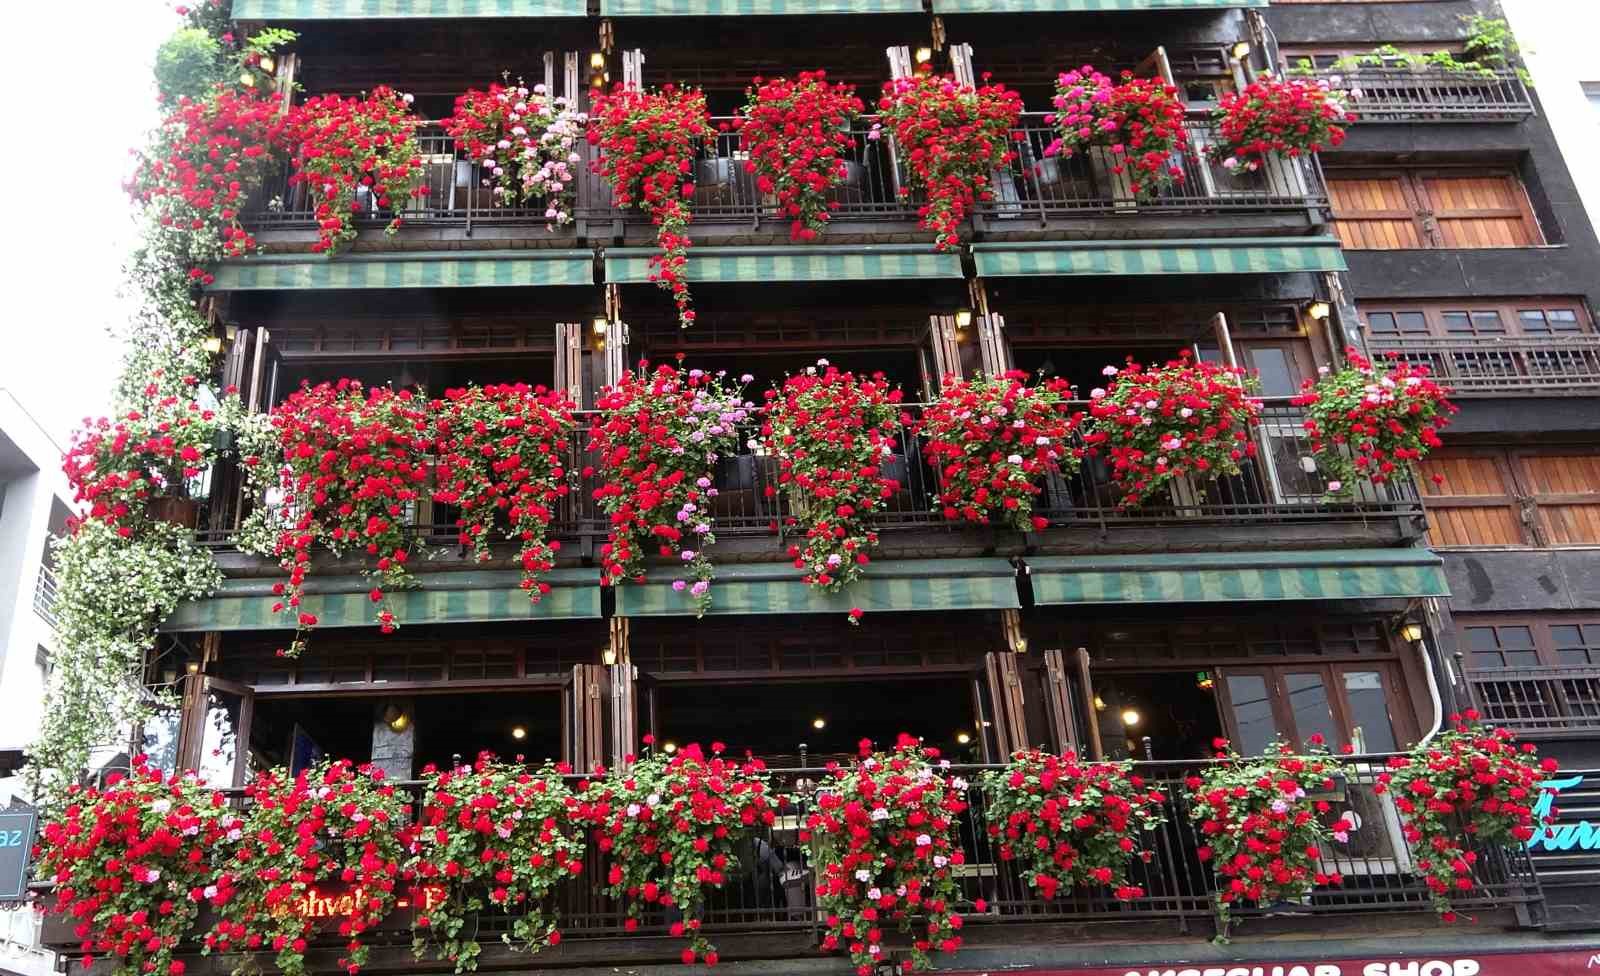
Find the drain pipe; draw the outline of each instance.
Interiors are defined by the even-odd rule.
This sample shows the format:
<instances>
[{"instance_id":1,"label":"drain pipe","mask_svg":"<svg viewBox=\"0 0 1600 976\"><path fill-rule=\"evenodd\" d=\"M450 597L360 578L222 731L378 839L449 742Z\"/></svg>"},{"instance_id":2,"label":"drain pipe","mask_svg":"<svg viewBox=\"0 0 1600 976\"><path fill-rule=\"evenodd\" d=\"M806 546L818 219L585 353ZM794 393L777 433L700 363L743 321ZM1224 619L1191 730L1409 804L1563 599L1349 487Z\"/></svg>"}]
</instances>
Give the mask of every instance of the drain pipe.
<instances>
[{"instance_id":1,"label":"drain pipe","mask_svg":"<svg viewBox=\"0 0 1600 976\"><path fill-rule=\"evenodd\" d=\"M1444 708L1434 665L1435 654L1431 652L1428 641L1425 637L1415 643L1422 660L1422 668L1426 676L1427 685L1433 709L1432 724L1416 745L1420 748L1428 744L1439 732L1443 724Z\"/></svg>"},{"instance_id":2,"label":"drain pipe","mask_svg":"<svg viewBox=\"0 0 1600 976\"><path fill-rule=\"evenodd\" d=\"M1438 633L1442 623L1436 598L1429 597L1423 603L1423 615L1426 622L1422 637L1415 644L1421 658L1422 668L1425 674L1433 712L1432 723L1417 745L1424 746L1436 736L1443 726L1446 707L1439 683L1439 673L1441 668L1453 691L1455 679L1448 662L1438 650L1436 643L1430 641L1430 635ZM1454 695L1452 694L1449 709L1454 710Z\"/></svg>"}]
</instances>

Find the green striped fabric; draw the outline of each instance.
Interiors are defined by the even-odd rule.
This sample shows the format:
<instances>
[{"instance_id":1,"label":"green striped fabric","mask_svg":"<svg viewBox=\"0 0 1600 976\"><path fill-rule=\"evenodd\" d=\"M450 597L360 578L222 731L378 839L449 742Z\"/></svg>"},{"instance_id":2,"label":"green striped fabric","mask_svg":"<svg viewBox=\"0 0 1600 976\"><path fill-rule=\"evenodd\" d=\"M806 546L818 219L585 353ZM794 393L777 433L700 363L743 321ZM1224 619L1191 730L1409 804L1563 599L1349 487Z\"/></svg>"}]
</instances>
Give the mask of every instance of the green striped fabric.
<instances>
[{"instance_id":1,"label":"green striped fabric","mask_svg":"<svg viewBox=\"0 0 1600 976\"><path fill-rule=\"evenodd\" d=\"M765 248L694 248L689 253L687 278L692 282L737 282L870 280L894 278L961 278L962 272L959 254L934 252L929 245L866 245L860 246ZM641 283L649 281L649 257L657 252L653 249L613 248L605 251L605 276L609 283Z\"/></svg>"},{"instance_id":2,"label":"green striped fabric","mask_svg":"<svg viewBox=\"0 0 1600 976\"><path fill-rule=\"evenodd\" d=\"M1338 240L1331 238L1242 238L1190 241L1180 245L1170 241L1123 241L1057 242L1030 244L978 244L973 247L978 274L991 277L1035 276L1220 274L1239 273L1257 274L1348 270Z\"/></svg>"},{"instance_id":3,"label":"green striped fabric","mask_svg":"<svg viewBox=\"0 0 1600 976\"><path fill-rule=\"evenodd\" d=\"M445 573L420 576L422 588L388 593L387 604L400 624L461 623L549 619L598 619L601 615L598 573L591 569L557 569L545 575L552 588L536 605L518 585L521 571L494 571ZM289 612L272 613L275 602L270 580L233 579L209 598L181 603L159 629L174 632L293 629L297 618ZM309 580L301 609L318 617L318 627L375 627L377 609L368 596L372 584L360 575Z\"/></svg>"},{"instance_id":4,"label":"green striped fabric","mask_svg":"<svg viewBox=\"0 0 1600 976\"><path fill-rule=\"evenodd\" d=\"M1131 603L1236 602L1292 600L1408 598L1449 595L1441 558L1423 549L1376 549L1315 552L1186 554L1142 556L1033 557L1027 560L1036 605Z\"/></svg>"},{"instance_id":5,"label":"green striped fabric","mask_svg":"<svg viewBox=\"0 0 1600 976\"><path fill-rule=\"evenodd\" d=\"M710 615L846 613L858 607L867 612L967 609L1003 609L1020 607L1013 566L1003 559L942 559L873 562L863 578L839 593L819 593L803 582L798 571L790 563L719 566L711 592L713 599ZM632 617L693 615L695 606L689 593L674 591L669 582L648 582L644 584L621 584L616 587L616 615Z\"/></svg>"},{"instance_id":6,"label":"green striped fabric","mask_svg":"<svg viewBox=\"0 0 1600 976\"><path fill-rule=\"evenodd\" d=\"M234 20L307 20L523 17L583 17L587 15L587 0L234 0L233 11Z\"/></svg>"},{"instance_id":7,"label":"green striped fabric","mask_svg":"<svg viewBox=\"0 0 1600 976\"><path fill-rule=\"evenodd\" d=\"M1129 11L1208 9L1247 7L1266 7L1269 0L931 0L934 14Z\"/></svg>"},{"instance_id":8,"label":"green striped fabric","mask_svg":"<svg viewBox=\"0 0 1600 976\"><path fill-rule=\"evenodd\" d=\"M922 0L601 0L601 16L719 16L915 13L924 13Z\"/></svg>"},{"instance_id":9,"label":"green striped fabric","mask_svg":"<svg viewBox=\"0 0 1600 976\"><path fill-rule=\"evenodd\" d=\"M592 251L570 249L546 251L486 251L416 252L354 255L326 258L310 255L268 255L227 262L218 268L208 291L281 290L306 290L459 287L514 287L594 284Z\"/></svg>"}]
</instances>

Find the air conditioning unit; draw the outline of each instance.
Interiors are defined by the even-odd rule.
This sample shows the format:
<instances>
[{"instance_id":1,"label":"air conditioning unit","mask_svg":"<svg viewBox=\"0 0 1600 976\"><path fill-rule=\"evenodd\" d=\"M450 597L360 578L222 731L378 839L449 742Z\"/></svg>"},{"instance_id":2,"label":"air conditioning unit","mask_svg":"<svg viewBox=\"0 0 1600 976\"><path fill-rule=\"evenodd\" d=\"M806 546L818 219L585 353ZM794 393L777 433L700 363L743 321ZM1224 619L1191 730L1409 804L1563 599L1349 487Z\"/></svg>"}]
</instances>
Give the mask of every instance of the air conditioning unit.
<instances>
[{"instance_id":1,"label":"air conditioning unit","mask_svg":"<svg viewBox=\"0 0 1600 976\"><path fill-rule=\"evenodd\" d=\"M1330 799L1332 810L1321 819L1329 825L1343 818L1354 822L1357 828L1350 831L1348 843L1333 842L1322 847L1322 863L1325 869L1345 875L1389 876L1411 873L1412 865L1409 849L1403 834L1400 817L1389 793L1378 794L1371 782L1355 782L1356 777L1364 780L1375 779L1382 767L1356 763L1351 770L1351 777L1340 799Z\"/></svg>"}]
</instances>

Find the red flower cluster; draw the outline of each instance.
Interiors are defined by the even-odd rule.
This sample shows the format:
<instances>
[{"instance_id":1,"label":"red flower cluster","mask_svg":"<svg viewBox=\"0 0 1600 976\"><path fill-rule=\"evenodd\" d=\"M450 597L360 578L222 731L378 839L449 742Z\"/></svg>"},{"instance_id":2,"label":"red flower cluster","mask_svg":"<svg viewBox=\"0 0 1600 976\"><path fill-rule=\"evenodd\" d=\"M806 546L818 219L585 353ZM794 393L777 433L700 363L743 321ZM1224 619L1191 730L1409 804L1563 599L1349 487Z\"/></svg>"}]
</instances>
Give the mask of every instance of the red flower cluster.
<instances>
[{"instance_id":1,"label":"red flower cluster","mask_svg":"<svg viewBox=\"0 0 1600 976\"><path fill-rule=\"evenodd\" d=\"M1161 368L1149 369L1131 361L1123 370L1107 366L1105 373L1113 378L1108 388L1091 392L1093 425L1083 439L1093 453L1105 452L1111 461L1113 480L1125 490L1120 505L1133 506L1159 492L1168 482L1183 476L1210 478L1240 474L1240 462L1257 454L1251 431L1259 422L1260 404L1247 396L1249 379L1242 369L1192 360L1186 352Z\"/></svg>"},{"instance_id":2,"label":"red flower cluster","mask_svg":"<svg viewBox=\"0 0 1600 976\"><path fill-rule=\"evenodd\" d=\"M920 74L891 81L885 87L878 106L910 172L911 186L901 188L902 195L909 195L913 187L925 193L926 201L918 210L920 228L936 232L936 250L951 250L960 244L959 225L968 217L976 201L993 199L991 173L1015 158L1009 138L1022 113L1021 96L1001 85L987 84L977 89L959 84L954 78Z\"/></svg>"},{"instance_id":3,"label":"red flower cluster","mask_svg":"<svg viewBox=\"0 0 1600 976\"><path fill-rule=\"evenodd\" d=\"M531 773L521 766L501 763L485 752L474 765L443 771L424 769L426 787L411 845L419 888L443 891L415 920L414 949L419 957L430 947L461 970L476 968L479 948L471 921L481 911L512 913L510 937L518 947L531 952L559 943L558 914L547 898L567 879L582 873L584 845L578 822L578 803L561 778L570 768L547 765Z\"/></svg>"},{"instance_id":4,"label":"red flower cluster","mask_svg":"<svg viewBox=\"0 0 1600 976\"><path fill-rule=\"evenodd\" d=\"M1229 169L1240 166L1252 171L1259 168L1269 153L1279 153L1292 157L1339 146L1345 139L1345 125L1357 118L1345 106L1343 93L1332 90L1326 81L1298 78L1281 78L1269 73L1258 77L1240 91L1222 93L1215 114L1220 142L1211 151Z\"/></svg>"},{"instance_id":5,"label":"red flower cluster","mask_svg":"<svg viewBox=\"0 0 1600 976\"><path fill-rule=\"evenodd\" d=\"M781 390L768 390L767 417L761 429L769 451L779 458L779 484L790 486L791 524L805 524L805 545L790 545L788 552L809 585L835 592L857 579L870 561L868 550L877 544L877 533L867 528L867 519L901 488L897 480L883 476L883 466L895 455L902 391L890 386L881 372L863 381L820 360L818 366L788 377Z\"/></svg>"},{"instance_id":6,"label":"red flower cluster","mask_svg":"<svg viewBox=\"0 0 1600 976\"><path fill-rule=\"evenodd\" d=\"M939 499L945 518L988 524L993 518L1020 531L1043 530L1048 520L1031 516L1033 500L1040 493L1042 477L1051 472L1070 473L1077 468L1079 452L1067 442L1084 417L1081 412L1068 412L1072 386L1059 379L1028 387L1026 372L1012 371L995 378L980 375L964 382L947 377L939 400L923 414L927 458L941 466Z\"/></svg>"},{"instance_id":7,"label":"red flower cluster","mask_svg":"<svg viewBox=\"0 0 1600 976\"><path fill-rule=\"evenodd\" d=\"M1118 83L1087 65L1059 76L1053 102L1056 112L1046 120L1059 130L1059 138L1046 149L1046 155L1070 155L1096 146L1109 151L1113 174L1127 174L1130 189L1138 199L1154 199L1166 186L1184 181L1181 156L1188 142L1184 124L1184 106L1177 88L1156 79L1137 78L1125 70Z\"/></svg>"},{"instance_id":8,"label":"red flower cluster","mask_svg":"<svg viewBox=\"0 0 1600 976\"><path fill-rule=\"evenodd\" d=\"M175 948L198 916L210 870L209 851L221 835L220 818L226 808L220 795L206 793L193 774L166 776L135 756L130 776L112 773L103 789L70 786L62 813L45 825L34 851L38 877L56 883L53 911L71 918L86 969L98 955L115 959L119 976L182 976L184 964L172 959Z\"/></svg>"},{"instance_id":9,"label":"red flower cluster","mask_svg":"<svg viewBox=\"0 0 1600 976\"><path fill-rule=\"evenodd\" d=\"M1403 831L1438 911L1446 921L1454 921L1450 898L1473 891L1478 857L1471 845L1523 846L1552 821L1553 814L1541 818L1536 811L1544 779L1559 768L1555 759L1538 760L1533 743L1518 744L1510 730L1478 726L1476 711L1455 717L1457 725L1411 755L1393 757L1379 779L1378 792L1390 792L1403 820Z\"/></svg>"},{"instance_id":10,"label":"red flower cluster","mask_svg":"<svg viewBox=\"0 0 1600 976\"><path fill-rule=\"evenodd\" d=\"M395 234L403 220L397 213L411 198L425 195L424 170L414 133L422 121L410 112L411 95L400 95L387 86L379 86L364 98L347 98L334 94L313 97L290 111L282 132L292 155L291 185L304 185L315 202L320 239L311 250L330 255L357 237L354 220L357 214L393 213L385 232Z\"/></svg>"},{"instance_id":11,"label":"red flower cluster","mask_svg":"<svg viewBox=\"0 0 1600 976\"><path fill-rule=\"evenodd\" d=\"M1053 898L1061 888L1097 886L1110 888L1119 900L1143 897L1144 889L1128 881L1128 869L1134 856L1149 862L1153 853L1139 850L1141 835L1165 823L1165 797L1159 789L1147 785L1128 762L1081 763L1074 752L1058 755L1033 750L1016 753L1007 768L986 771L981 779L988 799L986 814L988 834L997 840L1001 860L1022 860L1024 876L1045 898Z\"/></svg>"},{"instance_id":12,"label":"red flower cluster","mask_svg":"<svg viewBox=\"0 0 1600 976\"><path fill-rule=\"evenodd\" d=\"M127 189L136 201L155 210L160 225L216 237L223 257L239 257L255 250L256 240L236 219L249 191L259 184L272 160L270 148L279 137L282 125L275 100L259 95L254 88L235 90L222 87L200 99L183 98L162 122L150 153L140 156L138 168ZM195 267L193 276L209 283L205 270ZM195 248L192 257L209 257L207 248Z\"/></svg>"},{"instance_id":13,"label":"red flower cluster","mask_svg":"<svg viewBox=\"0 0 1600 976\"><path fill-rule=\"evenodd\" d=\"M1347 365L1338 371L1304 383L1302 393L1292 402L1307 408L1304 424L1320 471L1328 478L1328 495L1348 495L1359 477L1379 484L1441 444L1438 434L1458 408L1447 399L1451 390L1431 380L1428 367L1394 359L1380 370L1352 348L1346 349Z\"/></svg>"},{"instance_id":14,"label":"red flower cluster","mask_svg":"<svg viewBox=\"0 0 1600 976\"><path fill-rule=\"evenodd\" d=\"M848 163L857 143L850 126L865 108L851 85L827 83L824 71L802 72L793 80L783 77L767 80L757 77L747 92L747 103L735 124L748 157L747 170L755 176L760 193L777 196L780 212L791 220L791 239L809 243L826 227L831 206L826 195L848 177Z\"/></svg>"},{"instance_id":15,"label":"red flower cluster","mask_svg":"<svg viewBox=\"0 0 1600 976\"><path fill-rule=\"evenodd\" d=\"M709 607L713 569L705 548L714 542L712 505L717 458L737 448L739 426L749 419L752 407L718 374L663 365L648 374L628 372L619 383L603 391L597 402L600 414L591 431L590 449L598 453L607 478L593 493L612 521L608 542L601 548L603 584L643 580L646 548L653 545L662 558L678 560L687 572L673 584L676 591L688 589L700 614Z\"/></svg>"},{"instance_id":16,"label":"red flower cluster","mask_svg":"<svg viewBox=\"0 0 1600 976\"><path fill-rule=\"evenodd\" d=\"M960 947L963 921L953 908L960 894L954 868L965 862L959 836L959 816L967 807L964 783L937 773L938 750L923 747L917 739L902 733L893 753L873 753L870 741L861 742L861 757L846 770L831 764L832 777L819 788L815 811L808 815L800 839L813 843L818 871L816 886L819 907L826 912L822 950L830 952L846 946L860 976L870 976L883 958L884 929L890 926L911 933L914 917L924 923L901 967L907 972L929 968L931 949L952 953Z\"/></svg>"},{"instance_id":17,"label":"red flower cluster","mask_svg":"<svg viewBox=\"0 0 1600 976\"><path fill-rule=\"evenodd\" d=\"M405 804L377 769L340 760L300 772L291 782L277 770L259 773L245 791L252 804L241 819L230 812L219 823L225 833L216 880L205 891L221 917L203 940L206 952L276 952L275 966L287 976L302 976L306 971L305 951L319 924L313 914L296 909L320 884L341 883L351 887L353 909L338 922L338 934L347 941L339 964L353 975L365 964L369 951L361 935L391 912L397 901L405 853L399 830L405 821Z\"/></svg>"},{"instance_id":18,"label":"red flower cluster","mask_svg":"<svg viewBox=\"0 0 1600 976\"><path fill-rule=\"evenodd\" d=\"M64 457L63 469L75 493L74 501L89 503L86 518L103 521L125 539L148 520L147 500L183 492L185 482L196 477L216 460L215 437L225 427L216 410L202 407L196 400L171 393L172 386L158 370L143 390L142 403L114 419L101 417L77 431ZM182 386L188 392L199 386L196 377L183 377Z\"/></svg>"},{"instance_id":19,"label":"red flower cluster","mask_svg":"<svg viewBox=\"0 0 1600 976\"><path fill-rule=\"evenodd\" d=\"M438 452L434 501L461 506L461 543L472 547L481 562L490 559L490 532L502 519L501 534L519 543L523 578L521 584L535 603L550 587L540 577L553 567L560 543L549 539L554 503L569 493L566 468L573 406L565 396L538 387L516 384L446 390L445 400L432 402Z\"/></svg>"},{"instance_id":20,"label":"red flower cluster","mask_svg":"<svg viewBox=\"0 0 1600 976\"><path fill-rule=\"evenodd\" d=\"M759 825L770 826L775 822L776 801L770 793L764 766L758 759L742 763L721 758L722 744L713 742L709 759L697 744L686 745L671 756L650 754L622 773L591 783L583 794L583 816L594 825L597 847L611 856L606 890L627 904L626 930L635 930L648 905L679 910L683 919L670 924L670 935L692 941L681 953L686 965L701 959L709 966L718 963L717 952L702 932L700 916L708 889L718 888L737 875L739 845Z\"/></svg>"},{"instance_id":21,"label":"red flower cluster","mask_svg":"<svg viewBox=\"0 0 1600 976\"><path fill-rule=\"evenodd\" d=\"M1321 847L1332 840L1335 829L1342 833L1354 828L1344 819L1333 829L1318 819L1332 808L1325 800L1313 799L1313 794L1331 792L1338 766L1323 753L1297 757L1285 742L1263 757L1243 758L1229 750L1228 741L1218 739L1219 760L1185 781L1190 793L1190 818L1199 825L1202 845L1197 851L1201 859L1211 861L1219 880L1218 898L1223 907L1247 901L1260 905L1304 897L1314 886L1343 883L1341 876L1320 868ZM1321 744L1320 736L1313 735L1313 747Z\"/></svg>"},{"instance_id":22,"label":"red flower cluster","mask_svg":"<svg viewBox=\"0 0 1600 976\"><path fill-rule=\"evenodd\" d=\"M618 207L637 206L650 214L662 255L650 257L651 279L672 294L683 328L692 325L694 318L686 276L687 252L691 242L687 234L694 191L694 163L701 140L714 138L703 93L698 89L681 89L668 85L653 93L621 86L595 100L586 139L602 151L592 165L597 173L611 182Z\"/></svg>"},{"instance_id":23,"label":"red flower cluster","mask_svg":"<svg viewBox=\"0 0 1600 976\"><path fill-rule=\"evenodd\" d=\"M423 402L407 391L396 392L386 387L365 388L357 381L343 379L297 390L270 417L284 465L280 473L285 505L294 515L293 523L280 534L276 547L283 568L291 574L287 584L274 584L275 611L297 613L299 632L285 655L296 656L304 649L306 632L317 624L315 615L299 610L313 544L320 543L339 551L352 548L377 558L371 599L379 608L376 619L385 633L395 628L395 618L384 604L383 589L409 585L411 578L405 567L416 543L405 524L406 505L424 496L430 471L431 425ZM247 458L245 463L260 463L260 458Z\"/></svg>"}]
</instances>

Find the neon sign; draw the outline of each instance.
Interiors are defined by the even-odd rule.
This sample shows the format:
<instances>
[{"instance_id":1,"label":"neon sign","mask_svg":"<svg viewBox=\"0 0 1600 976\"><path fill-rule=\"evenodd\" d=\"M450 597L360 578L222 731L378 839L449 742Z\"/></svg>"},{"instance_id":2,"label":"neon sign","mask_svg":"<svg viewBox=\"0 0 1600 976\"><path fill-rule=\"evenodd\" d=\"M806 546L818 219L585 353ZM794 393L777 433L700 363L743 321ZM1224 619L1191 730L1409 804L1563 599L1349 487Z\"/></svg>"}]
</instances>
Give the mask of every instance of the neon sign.
<instances>
[{"instance_id":1,"label":"neon sign","mask_svg":"<svg viewBox=\"0 0 1600 976\"><path fill-rule=\"evenodd\" d=\"M1529 852L1543 850L1554 852L1577 850L1600 850L1600 825L1586 821L1579 821L1575 823L1557 823L1536 834L1526 845ZM1582 775L1544 781L1540 795L1534 807L1535 816L1541 818L1549 816L1559 791L1577 786L1583 781Z\"/></svg>"},{"instance_id":2,"label":"neon sign","mask_svg":"<svg viewBox=\"0 0 1600 976\"><path fill-rule=\"evenodd\" d=\"M289 905L289 911L304 918L317 919L347 918L356 915L366 901L365 890L359 886L342 890L324 891L314 887L309 888ZM425 885L411 889L408 895L397 899L394 907L403 908L414 907L422 912L431 911L446 900L448 891L441 885Z\"/></svg>"}]
</instances>

